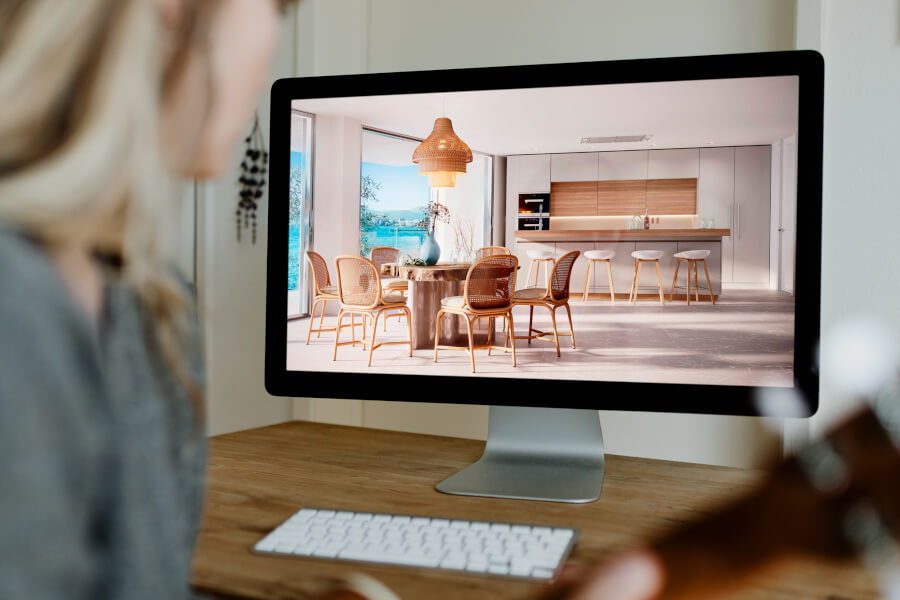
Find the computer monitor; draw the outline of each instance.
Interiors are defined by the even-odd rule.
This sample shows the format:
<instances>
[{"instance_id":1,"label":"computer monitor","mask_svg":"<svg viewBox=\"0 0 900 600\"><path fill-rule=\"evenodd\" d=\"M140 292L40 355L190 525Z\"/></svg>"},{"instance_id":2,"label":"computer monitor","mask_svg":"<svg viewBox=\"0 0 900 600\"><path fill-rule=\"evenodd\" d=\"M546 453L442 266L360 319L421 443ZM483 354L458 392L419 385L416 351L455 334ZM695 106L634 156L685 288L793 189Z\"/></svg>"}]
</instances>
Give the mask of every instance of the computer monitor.
<instances>
[{"instance_id":1,"label":"computer monitor","mask_svg":"<svg viewBox=\"0 0 900 600\"><path fill-rule=\"evenodd\" d=\"M804 401L766 402L766 416L810 416L818 409L818 378L815 359L819 332L823 61L815 51L785 52L281 79L272 87L265 382L272 395L484 404L492 406L488 441L483 459L437 486L445 492L564 501L590 501L598 496L603 475L603 451L597 409L759 416L759 393Z\"/></svg>"}]
</instances>

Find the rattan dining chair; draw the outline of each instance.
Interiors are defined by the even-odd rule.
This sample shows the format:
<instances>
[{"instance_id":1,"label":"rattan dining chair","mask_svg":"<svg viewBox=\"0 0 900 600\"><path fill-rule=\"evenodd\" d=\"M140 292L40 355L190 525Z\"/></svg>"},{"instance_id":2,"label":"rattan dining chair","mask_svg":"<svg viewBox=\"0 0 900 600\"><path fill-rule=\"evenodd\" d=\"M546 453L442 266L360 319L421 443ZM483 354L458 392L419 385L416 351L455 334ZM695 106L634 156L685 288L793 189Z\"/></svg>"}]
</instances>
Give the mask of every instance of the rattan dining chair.
<instances>
[{"instance_id":1,"label":"rattan dining chair","mask_svg":"<svg viewBox=\"0 0 900 600\"><path fill-rule=\"evenodd\" d=\"M557 356L561 356L559 341L560 336L571 336L573 350L576 346L575 341L573 323L569 302L570 283L573 266L581 251L574 251L566 254L555 261L548 280L550 286L543 288L533 287L520 290L515 293L513 299L513 306L525 305L529 307L529 325L528 336L512 336L516 339L527 339L529 344L532 339L547 341L555 344ZM552 333L534 329L533 324L534 306L545 306L550 312L553 329ZM566 309L570 328L568 332L558 332L555 311L562 307Z\"/></svg>"},{"instance_id":2,"label":"rattan dining chair","mask_svg":"<svg viewBox=\"0 0 900 600\"><path fill-rule=\"evenodd\" d=\"M382 273L382 266L389 263L399 264L401 253L399 249L391 247L376 247L371 250L369 258L375 264L380 277ZM384 294L401 294L407 296L409 289L409 281L403 280L392 277L382 280ZM386 315L383 321L383 327L386 332L387 321L389 317L395 317L399 320L403 314L398 311L393 313Z\"/></svg>"},{"instance_id":3,"label":"rattan dining chair","mask_svg":"<svg viewBox=\"0 0 900 600\"><path fill-rule=\"evenodd\" d=\"M511 253L509 249L503 246L486 246L477 250L475 254L475 259L476 261L489 256L504 255L510 255Z\"/></svg>"},{"instance_id":4,"label":"rattan dining chair","mask_svg":"<svg viewBox=\"0 0 900 600\"><path fill-rule=\"evenodd\" d=\"M337 329L332 360L336 360L338 346L362 344L364 351L369 344L368 366L371 366L373 351L382 346L404 344L409 345L409 356L412 356L411 315L406 305L406 299L400 294L383 295L382 284L378 270L373 262L362 257L350 255L342 255L335 259L338 283L338 294L341 307L338 316ZM395 341L375 342L378 319L387 311L400 311L407 318L408 339L404 341ZM340 342L341 325L344 317L349 314L352 319L355 314L363 315L363 329L362 340L356 340L355 328L352 328L352 341ZM367 342L366 335L367 319L371 319L371 338Z\"/></svg>"},{"instance_id":5,"label":"rattan dining chair","mask_svg":"<svg viewBox=\"0 0 900 600\"><path fill-rule=\"evenodd\" d=\"M513 368L516 366L515 342L510 333L514 331L512 312L512 296L515 289L515 281L518 264L517 257L510 255L496 255L479 259L469 268L465 282L463 296L443 297L436 321L434 362L437 362L439 349L466 350L470 355L472 372L476 373L475 360L475 349L486 349L489 356L492 349L512 353ZM456 346L440 345L440 340L443 316L447 314L460 315L467 322L468 346ZM489 319L488 339L486 344L474 345L473 325L483 317ZM508 324L504 347L493 345L494 321L498 317L503 318Z\"/></svg>"},{"instance_id":6,"label":"rattan dining chair","mask_svg":"<svg viewBox=\"0 0 900 600\"><path fill-rule=\"evenodd\" d=\"M321 332L335 331L337 327L323 327L326 306L328 302L340 302L337 286L332 284L327 264L323 257L314 251L306 251L306 257L313 275L314 293L314 299L309 322L309 328L306 341L308 346L311 336L314 331L319 339ZM320 308L319 326L314 328L316 307ZM356 328L355 316L349 324L342 326Z\"/></svg>"}]
</instances>

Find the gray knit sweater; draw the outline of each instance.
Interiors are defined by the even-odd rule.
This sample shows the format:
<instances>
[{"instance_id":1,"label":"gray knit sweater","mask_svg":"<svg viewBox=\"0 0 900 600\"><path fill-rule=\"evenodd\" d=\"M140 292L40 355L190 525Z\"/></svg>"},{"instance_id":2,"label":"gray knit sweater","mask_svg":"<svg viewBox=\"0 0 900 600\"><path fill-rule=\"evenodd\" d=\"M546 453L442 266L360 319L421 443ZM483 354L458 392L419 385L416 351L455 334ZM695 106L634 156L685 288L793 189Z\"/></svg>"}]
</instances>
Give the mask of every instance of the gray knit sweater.
<instances>
[{"instance_id":1,"label":"gray knit sweater","mask_svg":"<svg viewBox=\"0 0 900 600\"><path fill-rule=\"evenodd\" d=\"M171 376L154 349L149 322L134 294L111 278L106 288L104 313L98 329L73 301L42 249L10 227L0 224L0 596L3 600L128 598L175 599L189 596L189 567L201 503L205 442L185 392ZM202 372L199 337L194 330L186 358L190 369L198 378Z\"/></svg>"}]
</instances>

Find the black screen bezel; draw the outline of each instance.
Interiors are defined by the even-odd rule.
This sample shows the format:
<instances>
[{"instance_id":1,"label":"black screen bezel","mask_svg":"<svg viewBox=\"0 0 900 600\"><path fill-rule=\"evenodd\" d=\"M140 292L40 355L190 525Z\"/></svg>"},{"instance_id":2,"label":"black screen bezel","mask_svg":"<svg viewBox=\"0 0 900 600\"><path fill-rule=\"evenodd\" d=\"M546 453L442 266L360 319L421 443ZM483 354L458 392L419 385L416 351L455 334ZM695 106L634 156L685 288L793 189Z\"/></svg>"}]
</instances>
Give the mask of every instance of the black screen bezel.
<instances>
[{"instance_id":1,"label":"black screen bezel","mask_svg":"<svg viewBox=\"0 0 900 600\"><path fill-rule=\"evenodd\" d=\"M457 402L463 397L476 404L657 412L759 416L755 394L764 387L506 378L498 377L382 374L374 366L371 373L289 371L286 365L287 338L288 202L291 100L301 99L545 87L783 76L798 76L797 189L794 360L795 387L805 400L805 413L798 414L796 406L783 406L784 414L772 414L780 408L767 406L767 416L810 417L818 410L819 381L816 355L820 333L823 92L824 61L815 50L759 53L405 72L278 79L271 88L270 157L266 322L265 388L269 393L278 396L431 402ZM438 390L467 392L463 394L441 394Z\"/></svg>"}]
</instances>

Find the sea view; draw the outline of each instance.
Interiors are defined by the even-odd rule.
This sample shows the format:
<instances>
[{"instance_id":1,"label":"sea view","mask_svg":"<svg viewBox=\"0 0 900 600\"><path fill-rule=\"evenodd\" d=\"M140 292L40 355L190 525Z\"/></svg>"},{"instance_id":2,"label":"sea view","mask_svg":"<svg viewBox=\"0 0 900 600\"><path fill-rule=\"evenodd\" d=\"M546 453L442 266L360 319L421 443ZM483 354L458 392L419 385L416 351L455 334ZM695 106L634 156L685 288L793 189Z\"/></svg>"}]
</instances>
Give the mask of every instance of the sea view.
<instances>
[{"instance_id":1,"label":"sea view","mask_svg":"<svg viewBox=\"0 0 900 600\"><path fill-rule=\"evenodd\" d=\"M365 234L371 247L384 246L391 246L399 249L403 255L408 255L412 257L418 257L421 244L425 236L425 231L419 228L384 225L377 225L374 230ZM300 257L300 227L291 227L289 231L289 290L296 290L299 282L301 262L305 257ZM333 272L333 264L329 264L329 269Z\"/></svg>"}]
</instances>

